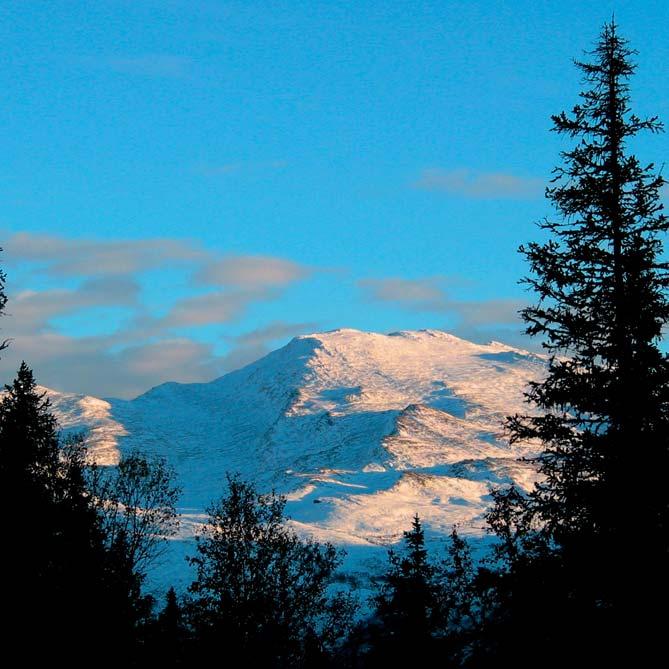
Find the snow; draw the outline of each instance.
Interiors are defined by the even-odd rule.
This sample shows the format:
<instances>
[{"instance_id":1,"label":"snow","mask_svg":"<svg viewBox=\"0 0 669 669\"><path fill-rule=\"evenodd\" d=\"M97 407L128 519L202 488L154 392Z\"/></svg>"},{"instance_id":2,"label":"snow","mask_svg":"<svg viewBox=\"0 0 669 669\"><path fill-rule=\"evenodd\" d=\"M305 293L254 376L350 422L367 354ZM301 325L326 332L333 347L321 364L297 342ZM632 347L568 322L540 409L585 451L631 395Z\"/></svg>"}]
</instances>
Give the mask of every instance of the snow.
<instances>
[{"instance_id":1,"label":"snow","mask_svg":"<svg viewBox=\"0 0 669 669\"><path fill-rule=\"evenodd\" d=\"M497 342L479 345L438 330L402 331L386 335L345 329L301 336L249 366L205 384L165 383L130 401L99 399L49 391L55 411L66 431L88 428L92 456L104 464L114 464L122 452L136 447L166 457L177 469L184 492L181 500L182 528L166 559L154 574L157 583L186 583L190 576L183 556L193 552L192 538L205 518L203 509L224 492L226 472L238 472L264 490L275 489L287 495L287 511L300 533L335 543L348 551L345 569L350 573L367 573L385 559L386 547L400 540L414 513L421 515L430 542L441 545L454 524L476 540L484 541L484 514L493 487L515 482L526 490L537 479L534 469L517 458L534 453L532 444L510 446L501 429L504 416L528 410L522 398L528 381L544 375L546 360L535 354Z\"/></svg>"},{"instance_id":2,"label":"snow","mask_svg":"<svg viewBox=\"0 0 669 669\"><path fill-rule=\"evenodd\" d=\"M46 392L54 413L58 418L60 428L63 436L80 433L85 434L87 445L98 464L103 465L117 465L120 456L119 445L120 439L128 434L124 426L112 417L112 406L110 402L89 396L64 393L42 387L38 387L39 392Z\"/></svg>"}]
</instances>

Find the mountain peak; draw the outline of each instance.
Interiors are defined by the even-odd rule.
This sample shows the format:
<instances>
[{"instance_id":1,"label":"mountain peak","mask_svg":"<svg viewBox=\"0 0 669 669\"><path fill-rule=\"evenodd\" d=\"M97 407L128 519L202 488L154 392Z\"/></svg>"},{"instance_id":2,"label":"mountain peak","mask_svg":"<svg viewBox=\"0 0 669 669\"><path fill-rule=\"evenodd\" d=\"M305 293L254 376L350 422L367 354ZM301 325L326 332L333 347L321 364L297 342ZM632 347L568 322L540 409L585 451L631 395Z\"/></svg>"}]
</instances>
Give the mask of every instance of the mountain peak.
<instances>
[{"instance_id":1,"label":"mountain peak","mask_svg":"<svg viewBox=\"0 0 669 669\"><path fill-rule=\"evenodd\" d=\"M264 489L276 488L288 495L288 511L303 532L344 545L372 547L398 539L416 511L431 529L448 532L454 522L473 529L481 524L491 486L513 481L526 488L535 475L531 467L516 461L528 452L519 445L510 446L502 436L503 416L526 410L523 394L527 381L545 374L545 360L501 343L478 345L441 330L410 330L383 334L346 329L297 336L283 347L249 365L209 383L191 384L167 383L131 401L100 402L90 398L71 400L60 394L54 407L70 428L86 426L107 438L92 450L111 463L110 454L138 448L164 456L179 470L184 518L191 529L198 523L204 508L221 494L226 472L238 472Z\"/></svg>"}]
</instances>

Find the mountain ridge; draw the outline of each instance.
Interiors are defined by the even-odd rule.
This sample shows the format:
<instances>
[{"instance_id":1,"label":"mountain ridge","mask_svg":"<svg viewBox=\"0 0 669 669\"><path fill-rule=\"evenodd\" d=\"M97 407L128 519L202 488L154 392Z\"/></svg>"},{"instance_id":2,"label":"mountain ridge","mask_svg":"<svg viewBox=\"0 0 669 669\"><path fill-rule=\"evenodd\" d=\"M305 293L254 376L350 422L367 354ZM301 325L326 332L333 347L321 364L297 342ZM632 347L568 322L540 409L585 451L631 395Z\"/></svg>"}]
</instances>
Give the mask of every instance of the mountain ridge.
<instances>
[{"instance_id":1,"label":"mountain ridge","mask_svg":"<svg viewBox=\"0 0 669 669\"><path fill-rule=\"evenodd\" d=\"M510 445L503 436L502 423L505 416L526 409L522 395L528 381L544 375L546 360L534 353L498 342L477 344L438 330L401 331L389 334L369 333L346 328L300 336L253 363L207 383L183 384L170 382L156 386L132 400L105 400L50 391L54 410L66 431L88 428L92 456L103 464L114 464L120 453L136 448L165 457L178 470L184 492L181 502L183 525L181 547L172 552L177 556L188 548L208 503L222 494L226 472L237 472L263 489L273 488L287 495L287 511L301 532L351 549L356 566L370 557L362 548L377 548L397 540L416 511L422 516L431 538L437 542L456 523L471 535L482 536L482 520L492 487L512 482L527 489L537 477L533 468L517 458L534 453L531 446ZM182 578L185 567L174 557L165 572L173 579Z\"/></svg>"}]
</instances>

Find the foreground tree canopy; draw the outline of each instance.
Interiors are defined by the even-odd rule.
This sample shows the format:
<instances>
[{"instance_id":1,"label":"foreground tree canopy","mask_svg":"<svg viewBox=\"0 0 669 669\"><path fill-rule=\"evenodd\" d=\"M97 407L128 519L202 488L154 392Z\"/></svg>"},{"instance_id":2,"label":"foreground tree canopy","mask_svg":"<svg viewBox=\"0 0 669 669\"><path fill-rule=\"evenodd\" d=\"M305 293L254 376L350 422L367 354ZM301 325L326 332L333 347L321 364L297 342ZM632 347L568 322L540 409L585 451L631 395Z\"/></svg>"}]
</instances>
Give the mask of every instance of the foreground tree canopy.
<instances>
[{"instance_id":1,"label":"foreground tree canopy","mask_svg":"<svg viewBox=\"0 0 669 669\"><path fill-rule=\"evenodd\" d=\"M95 662L100 667L134 663L141 645L140 629L149 615L152 599L140 592L146 566L156 552L162 535L172 531L176 490L165 466L137 454L122 459L119 467L103 476L87 462L85 444L79 436L61 440L48 398L38 388L31 369L23 362L12 385L7 386L0 402L0 500L4 509L19 508L8 516L6 532L12 539L12 548L3 554L3 574L14 581L3 600L7 649L13 648L27 664L59 660L71 666L88 666L102 633L115 641ZM34 643L25 643L28 632L35 636Z\"/></svg>"},{"instance_id":2,"label":"foreground tree canopy","mask_svg":"<svg viewBox=\"0 0 669 669\"><path fill-rule=\"evenodd\" d=\"M228 479L228 493L208 509L209 521L198 540L198 554L190 560L197 570L197 577L191 586L191 619L201 645L198 650L207 656L223 641L228 648L264 666L308 666L346 634L353 610L353 601L344 594L332 595L327 591L342 557L334 546L301 539L286 523L284 513L285 499L275 494L259 494L251 484L231 475Z\"/></svg>"}]
</instances>

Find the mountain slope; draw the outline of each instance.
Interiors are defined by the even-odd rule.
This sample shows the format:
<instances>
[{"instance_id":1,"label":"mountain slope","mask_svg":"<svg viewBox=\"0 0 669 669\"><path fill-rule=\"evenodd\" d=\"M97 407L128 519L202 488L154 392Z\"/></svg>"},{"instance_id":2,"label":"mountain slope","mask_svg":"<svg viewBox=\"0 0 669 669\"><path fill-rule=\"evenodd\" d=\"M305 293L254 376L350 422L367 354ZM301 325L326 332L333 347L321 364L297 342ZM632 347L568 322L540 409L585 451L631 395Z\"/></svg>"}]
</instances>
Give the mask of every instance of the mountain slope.
<instances>
[{"instance_id":1,"label":"mountain slope","mask_svg":"<svg viewBox=\"0 0 669 669\"><path fill-rule=\"evenodd\" d=\"M396 541L418 511L435 542L457 522L467 532L479 534L491 487L513 481L527 488L535 478L534 470L516 459L528 453L528 446L511 448L500 432L504 416L524 409L523 394L527 381L545 373L545 360L533 354L498 343L478 345L439 331L398 332L387 335L340 329L332 332L302 336L247 367L205 384L164 384L129 402L54 395L54 407L68 429L91 425L93 453L108 464L122 451L136 447L166 456L178 470L184 490L182 505L185 538L193 533L207 504L222 493L226 471L238 472L256 482L261 489L276 488L289 496L288 511L301 531L348 547L356 561L368 554L363 550ZM181 569L175 562L169 578Z\"/></svg>"}]
</instances>

